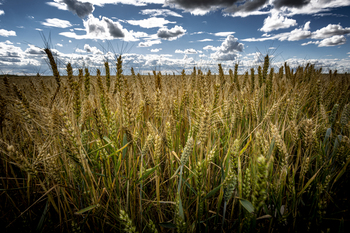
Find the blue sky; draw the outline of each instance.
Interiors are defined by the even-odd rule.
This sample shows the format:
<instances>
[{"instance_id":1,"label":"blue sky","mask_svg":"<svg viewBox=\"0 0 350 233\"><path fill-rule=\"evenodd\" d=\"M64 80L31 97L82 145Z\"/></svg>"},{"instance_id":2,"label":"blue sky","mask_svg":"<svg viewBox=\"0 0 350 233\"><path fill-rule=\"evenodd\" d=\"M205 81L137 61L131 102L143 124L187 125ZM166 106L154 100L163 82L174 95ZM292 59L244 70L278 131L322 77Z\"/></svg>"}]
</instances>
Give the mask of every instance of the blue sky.
<instances>
[{"instance_id":1,"label":"blue sky","mask_svg":"<svg viewBox=\"0 0 350 233\"><path fill-rule=\"evenodd\" d=\"M337 69L339 73L350 71L350 48L348 40L350 33L350 0L184 0L46 0L0 0L0 72L4 74L32 75L38 72L44 75L51 75L42 49L48 44L53 50L62 72L65 76L64 67L70 61L74 68L89 67L93 73L98 67L102 70L104 61L110 61L110 67L115 68L116 55L122 54L124 61L124 70L127 75L132 66L136 71L144 74L158 69L165 73L179 73L184 69L189 73L195 66L205 71L209 69L213 72L217 72L217 64L221 63L226 73L235 63L239 63L239 72L243 73L250 68L259 66L264 55L269 54L273 59L272 66L277 68L286 62L292 67L305 65L309 62L322 67L325 72Z\"/></svg>"}]
</instances>

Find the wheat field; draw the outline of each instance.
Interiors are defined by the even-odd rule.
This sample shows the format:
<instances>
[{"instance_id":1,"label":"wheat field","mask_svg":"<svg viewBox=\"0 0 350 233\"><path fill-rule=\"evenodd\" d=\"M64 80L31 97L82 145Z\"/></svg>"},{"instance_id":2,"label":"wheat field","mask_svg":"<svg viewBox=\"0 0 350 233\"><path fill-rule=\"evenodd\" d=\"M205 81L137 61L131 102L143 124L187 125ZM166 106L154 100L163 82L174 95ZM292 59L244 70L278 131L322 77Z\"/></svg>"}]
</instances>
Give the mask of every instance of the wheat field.
<instances>
[{"instance_id":1,"label":"wheat field","mask_svg":"<svg viewBox=\"0 0 350 233\"><path fill-rule=\"evenodd\" d=\"M233 232L345 232L349 227L350 215L348 198L350 150L350 76L331 71L325 74L311 64L293 70L286 64L276 70L267 55L263 65L249 70L243 75L238 75L238 64L225 74L220 63L216 74L193 68L192 74L172 75L156 72L146 75L135 74L131 69L131 75L123 75L123 61L121 56L114 62L106 62L94 77L88 67L74 69L68 62L65 73L59 73L56 62L49 49L45 49L52 71L53 77L3 77L0 96L0 207L2 232ZM116 69L116 75L111 75L110 69Z\"/></svg>"}]
</instances>

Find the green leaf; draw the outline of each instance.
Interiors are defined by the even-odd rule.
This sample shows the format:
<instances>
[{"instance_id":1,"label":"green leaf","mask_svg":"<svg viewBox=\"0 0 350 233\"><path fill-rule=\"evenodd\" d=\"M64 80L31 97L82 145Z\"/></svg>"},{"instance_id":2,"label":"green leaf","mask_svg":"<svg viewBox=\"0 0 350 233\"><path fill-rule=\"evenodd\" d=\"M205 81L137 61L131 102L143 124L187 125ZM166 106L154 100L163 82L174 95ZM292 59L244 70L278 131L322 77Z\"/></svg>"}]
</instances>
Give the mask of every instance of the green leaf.
<instances>
[{"instance_id":1,"label":"green leaf","mask_svg":"<svg viewBox=\"0 0 350 233\"><path fill-rule=\"evenodd\" d=\"M179 197L179 214L182 219L185 220L184 215L184 213L182 203L180 195Z\"/></svg>"},{"instance_id":2,"label":"green leaf","mask_svg":"<svg viewBox=\"0 0 350 233\"><path fill-rule=\"evenodd\" d=\"M338 135L335 140L332 154L332 157L336 154L339 146L339 142L340 143L342 139L342 135Z\"/></svg>"},{"instance_id":3,"label":"green leaf","mask_svg":"<svg viewBox=\"0 0 350 233\"><path fill-rule=\"evenodd\" d=\"M43 225L47 214L48 208L48 206L49 200L47 200L45 207L39 222L36 229L36 232L41 233L43 229Z\"/></svg>"},{"instance_id":4,"label":"green leaf","mask_svg":"<svg viewBox=\"0 0 350 233\"><path fill-rule=\"evenodd\" d=\"M329 138L331 133L332 133L332 129L330 128L328 128L326 132L326 133L324 140L323 145L324 147Z\"/></svg>"},{"instance_id":5,"label":"green leaf","mask_svg":"<svg viewBox=\"0 0 350 233\"><path fill-rule=\"evenodd\" d=\"M316 177L318 173L319 173L323 166L313 175L313 176L306 184L303 188L297 195L299 197L306 189Z\"/></svg>"},{"instance_id":6,"label":"green leaf","mask_svg":"<svg viewBox=\"0 0 350 233\"><path fill-rule=\"evenodd\" d=\"M91 173L99 176L107 177L103 174L97 173L95 172L93 172Z\"/></svg>"},{"instance_id":7,"label":"green leaf","mask_svg":"<svg viewBox=\"0 0 350 233\"><path fill-rule=\"evenodd\" d=\"M141 176L137 182L138 183L143 180L147 178L148 178L148 176L154 172L159 165L159 164L154 167L146 170L142 176Z\"/></svg>"},{"instance_id":8,"label":"green leaf","mask_svg":"<svg viewBox=\"0 0 350 233\"><path fill-rule=\"evenodd\" d=\"M105 144L107 145L103 145L103 146L98 148L98 149L88 152L88 155L93 154L111 145L109 144Z\"/></svg>"},{"instance_id":9,"label":"green leaf","mask_svg":"<svg viewBox=\"0 0 350 233\"><path fill-rule=\"evenodd\" d=\"M123 141L123 147L128 144L127 137L125 133L124 132ZM123 154L122 158L124 159L126 155L127 151L127 148L124 148L122 154Z\"/></svg>"},{"instance_id":10,"label":"green leaf","mask_svg":"<svg viewBox=\"0 0 350 233\"><path fill-rule=\"evenodd\" d=\"M268 215L264 215L256 219L257 220L265 219L272 218L272 216L267 214Z\"/></svg>"},{"instance_id":11,"label":"green leaf","mask_svg":"<svg viewBox=\"0 0 350 233\"><path fill-rule=\"evenodd\" d=\"M93 209L100 206L98 205L100 204L94 204L96 205L92 205L81 210L77 212L74 213L78 215L81 214L82 214Z\"/></svg>"},{"instance_id":12,"label":"green leaf","mask_svg":"<svg viewBox=\"0 0 350 233\"><path fill-rule=\"evenodd\" d=\"M185 185L196 195L197 195L197 193L194 189L188 182L184 180Z\"/></svg>"},{"instance_id":13,"label":"green leaf","mask_svg":"<svg viewBox=\"0 0 350 233\"><path fill-rule=\"evenodd\" d=\"M251 202L245 199L241 198L239 198L239 200L241 204L249 213L253 213L254 212L254 208Z\"/></svg>"},{"instance_id":14,"label":"green leaf","mask_svg":"<svg viewBox=\"0 0 350 233\"><path fill-rule=\"evenodd\" d=\"M126 143L128 144L123 145L123 147L121 148L109 155L108 155L107 159L108 158L112 156L115 155L126 148L131 142Z\"/></svg>"},{"instance_id":15,"label":"green leaf","mask_svg":"<svg viewBox=\"0 0 350 233\"><path fill-rule=\"evenodd\" d=\"M164 228L168 228L175 229L177 228L175 224L168 222L162 222L164 223L159 223L160 226Z\"/></svg>"},{"instance_id":16,"label":"green leaf","mask_svg":"<svg viewBox=\"0 0 350 233\"><path fill-rule=\"evenodd\" d=\"M243 154L244 152L247 148L252 140L252 135L250 135L249 140L244 147L239 153L239 155Z\"/></svg>"},{"instance_id":17,"label":"green leaf","mask_svg":"<svg viewBox=\"0 0 350 233\"><path fill-rule=\"evenodd\" d=\"M219 191L222 185L221 183L220 185L215 188L208 193L208 194L203 198L206 199L212 196L218 191Z\"/></svg>"},{"instance_id":18,"label":"green leaf","mask_svg":"<svg viewBox=\"0 0 350 233\"><path fill-rule=\"evenodd\" d=\"M346 170L348 165L350 162L350 157L346 162L342 169L338 174L334 180L333 184L344 174Z\"/></svg>"}]
</instances>

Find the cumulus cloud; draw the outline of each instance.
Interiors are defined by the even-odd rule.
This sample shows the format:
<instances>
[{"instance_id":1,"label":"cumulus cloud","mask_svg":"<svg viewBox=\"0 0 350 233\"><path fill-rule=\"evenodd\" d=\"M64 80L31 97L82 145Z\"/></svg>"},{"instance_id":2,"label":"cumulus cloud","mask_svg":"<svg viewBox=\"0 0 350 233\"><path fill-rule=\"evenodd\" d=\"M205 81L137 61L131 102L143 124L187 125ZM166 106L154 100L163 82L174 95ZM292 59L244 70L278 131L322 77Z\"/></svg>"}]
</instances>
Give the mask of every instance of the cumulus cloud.
<instances>
[{"instance_id":1,"label":"cumulus cloud","mask_svg":"<svg viewBox=\"0 0 350 233\"><path fill-rule=\"evenodd\" d=\"M273 40L277 39L281 41L297 41L305 39L324 39L320 41L319 40L315 41L310 41L300 44L304 46L312 44L318 45L318 47L325 47L336 46L341 45L346 43L346 39L344 35L350 34L350 28L343 28L340 24L336 25L334 24L330 24L324 27L313 32L310 31L310 21L308 21L303 28L298 28L293 30L289 32L272 35L266 35L266 37L258 38L251 38L243 39L243 41L249 41L247 42L256 41L262 41Z\"/></svg>"},{"instance_id":2,"label":"cumulus cloud","mask_svg":"<svg viewBox=\"0 0 350 233\"><path fill-rule=\"evenodd\" d=\"M165 18L161 18L151 17L151 18L140 20L127 20L128 23L133 25L137 25L144 28L151 28L160 27L164 27L164 25L171 23L173 24L177 22L173 22L163 19Z\"/></svg>"},{"instance_id":3,"label":"cumulus cloud","mask_svg":"<svg viewBox=\"0 0 350 233\"><path fill-rule=\"evenodd\" d=\"M190 49L182 50L178 50L180 49L175 50L175 53L191 54L197 54L198 53L195 49L191 48Z\"/></svg>"},{"instance_id":4,"label":"cumulus cloud","mask_svg":"<svg viewBox=\"0 0 350 233\"><path fill-rule=\"evenodd\" d=\"M102 55L104 53L101 51L96 47L92 47L88 44L85 44L84 46L84 50L89 53L98 54Z\"/></svg>"},{"instance_id":5,"label":"cumulus cloud","mask_svg":"<svg viewBox=\"0 0 350 233\"><path fill-rule=\"evenodd\" d=\"M310 25L311 22L309 21L307 22L306 22L303 28L298 28L293 30L289 33L285 35L283 35L278 39L282 41L285 40L292 41L296 41L308 38L311 36Z\"/></svg>"},{"instance_id":6,"label":"cumulus cloud","mask_svg":"<svg viewBox=\"0 0 350 233\"><path fill-rule=\"evenodd\" d=\"M29 55L43 55L45 54L44 50L33 45L29 44L28 43L29 48L27 48L24 52Z\"/></svg>"},{"instance_id":7,"label":"cumulus cloud","mask_svg":"<svg viewBox=\"0 0 350 233\"><path fill-rule=\"evenodd\" d=\"M210 50L215 51L219 50L219 47L215 47L211 45L209 45L202 48L205 50Z\"/></svg>"},{"instance_id":8,"label":"cumulus cloud","mask_svg":"<svg viewBox=\"0 0 350 233\"><path fill-rule=\"evenodd\" d=\"M297 28L289 32L282 33L271 36L272 35L266 35L266 37L258 38L252 38L242 39L242 41L246 41L250 42L257 41L262 41L273 40L277 39L281 41L286 41L284 40L291 41L296 41L309 38L311 37L312 33L310 30L310 21L309 21L305 23L304 27L300 28Z\"/></svg>"},{"instance_id":9,"label":"cumulus cloud","mask_svg":"<svg viewBox=\"0 0 350 233\"><path fill-rule=\"evenodd\" d=\"M177 24L174 28L168 29L167 27L159 29L157 33L157 35L158 37L163 39L174 40L182 36L186 33L186 30L181 27L183 26L177 26Z\"/></svg>"},{"instance_id":10,"label":"cumulus cloud","mask_svg":"<svg viewBox=\"0 0 350 233\"><path fill-rule=\"evenodd\" d=\"M164 16L162 17L170 16L179 17L183 17L183 16L173 11L166 9L144 9L143 11L142 9L140 13L143 15L150 15L151 17Z\"/></svg>"},{"instance_id":11,"label":"cumulus cloud","mask_svg":"<svg viewBox=\"0 0 350 233\"><path fill-rule=\"evenodd\" d=\"M86 1L84 2L76 0L56 0L53 2L48 2L49 5L56 7L61 10L68 10L77 15L78 17L83 18L87 16L93 12L94 10L94 5Z\"/></svg>"},{"instance_id":12,"label":"cumulus cloud","mask_svg":"<svg viewBox=\"0 0 350 233\"><path fill-rule=\"evenodd\" d=\"M0 29L0 36L7 37L12 36L16 36L16 32L11 30L9 31L4 29Z\"/></svg>"},{"instance_id":13,"label":"cumulus cloud","mask_svg":"<svg viewBox=\"0 0 350 233\"><path fill-rule=\"evenodd\" d=\"M67 7L70 11L74 13L81 18L82 18L90 14L94 11L94 7L91 3L85 2L80 2L76 0L63 0L63 1L67 6Z\"/></svg>"},{"instance_id":14,"label":"cumulus cloud","mask_svg":"<svg viewBox=\"0 0 350 233\"><path fill-rule=\"evenodd\" d=\"M344 28L339 24L338 25L334 24L329 24L329 25L318 30L312 33L312 38L315 39L322 39L331 37L337 35L342 35L349 34L350 32L350 27Z\"/></svg>"},{"instance_id":15,"label":"cumulus cloud","mask_svg":"<svg viewBox=\"0 0 350 233\"><path fill-rule=\"evenodd\" d=\"M244 46L243 44L238 42L238 39L233 36L234 35L229 35L221 45L219 51L224 52L222 53L227 53L233 51L243 52Z\"/></svg>"},{"instance_id":16,"label":"cumulus cloud","mask_svg":"<svg viewBox=\"0 0 350 233\"><path fill-rule=\"evenodd\" d=\"M236 39L233 35L229 35L222 43L219 47L207 46L202 49L215 51L216 52L211 54L211 58L212 58L216 60L222 60L224 61L229 60L233 60L237 57L239 52L242 52L244 48L244 44L243 43L239 43L237 37Z\"/></svg>"},{"instance_id":17,"label":"cumulus cloud","mask_svg":"<svg viewBox=\"0 0 350 233\"><path fill-rule=\"evenodd\" d=\"M342 35L337 35L333 36L329 38L323 39L318 45L318 47L325 47L336 46L341 45L346 43L346 38Z\"/></svg>"},{"instance_id":18,"label":"cumulus cloud","mask_svg":"<svg viewBox=\"0 0 350 233\"><path fill-rule=\"evenodd\" d=\"M11 44L3 43L5 42L0 42L0 64L2 64L2 62L9 63L17 63L21 61L20 58L23 53L22 49Z\"/></svg>"},{"instance_id":19,"label":"cumulus cloud","mask_svg":"<svg viewBox=\"0 0 350 233\"><path fill-rule=\"evenodd\" d=\"M138 45L138 47L150 47L155 44L161 44L161 40L157 39L159 40L149 40L142 42L141 41Z\"/></svg>"},{"instance_id":20,"label":"cumulus cloud","mask_svg":"<svg viewBox=\"0 0 350 233\"><path fill-rule=\"evenodd\" d=\"M289 28L289 27L297 25L296 20L285 17L283 15L276 11L273 11L271 15L266 18L265 18L263 27L259 30L265 32L269 32L275 30Z\"/></svg>"},{"instance_id":21,"label":"cumulus cloud","mask_svg":"<svg viewBox=\"0 0 350 233\"><path fill-rule=\"evenodd\" d=\"M122 25L121 27L120 23L112 21L112 20L106 17L103 17L103 19L107 24L108 29L109 33L113 38L118 38L126 36L122 30ZM94 24L89 25L91 26Z\"/></svg>"},{"instance_id":22,"label":"cumulus cloud","mask_svg":"<svg viewBox=\"0 0 350 233\"><path fill-rule=\"evenodd\" d=\"M60 47L63 47L63 45L59 43L55 44Z\"/></svg>"},{"instance_id":23,"label":"cumulus cloud","mask_svg":"<svg viewBox=\"0 0 350 233\"><path fill-rule=\"evenodd\" d=\"M0 15L4 15L6 13L2 10L0 10Z\"/></svg>"},{"instance_id":24,"label":"cumulus cloud","mask_svg":"<svg viewBox=\"0 0 350 233\"><path fill-rule=\"evenodd\" d=\"M78 53L86 53L86 51L82 49L77 48L76 50L75 48L75 52Z\"/></svg>"},{"instance_id":25,"label":"cumulus cloud","mask_svg":"<svg viewBox=\"0 0 350 233\"><path fill-rule=\"evenodd\" d=\"M90 16L85 20L83 22L86 33L85 35L78 35L74 32L62 32L58 34L71 38L80 39L94 39L105 40L105 39L109 40L113 39L122 38L126 41L137 41L139 37L146 37L147 35L146 33L140 32L129 31L124 28L119 22L116 22L106 17L96 18L92 15L88 15Z\"/></svg>"},{"instance_id":26,"label":"cumulus cloud","mask_svg":"<svg viewBox=\"0 0 350 233\"><path fill-rule=\"evenodd\" d=\"M45 20L47 21L45 22L41 22L41 24L45 26L52 27L64 28L71 27L72 25L69 21L65 20L63 20L56 18L50 18Z\"/></svg>"}]
</instances>

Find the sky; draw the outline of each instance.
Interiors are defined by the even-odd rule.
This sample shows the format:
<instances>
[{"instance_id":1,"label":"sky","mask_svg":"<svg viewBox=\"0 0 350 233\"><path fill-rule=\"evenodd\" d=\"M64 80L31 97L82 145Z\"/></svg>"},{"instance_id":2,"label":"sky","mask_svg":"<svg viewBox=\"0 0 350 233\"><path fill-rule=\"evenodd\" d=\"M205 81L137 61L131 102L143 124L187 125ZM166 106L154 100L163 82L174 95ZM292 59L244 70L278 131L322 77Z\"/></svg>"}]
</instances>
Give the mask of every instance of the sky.
<instances>
[{"instance_id":1,"label":"sky","mask_svg":"<svg viewBox=\"0 0 350 233\"><path fill-rule=\"evenodd\" d=\"M0 74L32 75L38 73L42 75L52 75L43 49L49 47L53 51L62 75L66 75L64 67L70 61L76 75L79 68L89 67L92 74L99 68L103 73L104 62L108 61L113 73L116 67L115 63L118 56L122 54L124 74L129 74L132 66L137 73L146 74L154 70L170 74L180 74L183 69L189 74L195 67L205 72L210 69L212 73L218 73L218 64L222 64L225 73L234 68L234 64L239 63L239 73L243 73L259 66L267 53L271 59L271 67L277 69L286 62L293 68L311 63L327 72L331 69L342 73L350 71L350 48L348 40L350 35L350 0L169 0L18 0L0 0Z\"/></svg>"}]
</instances>

